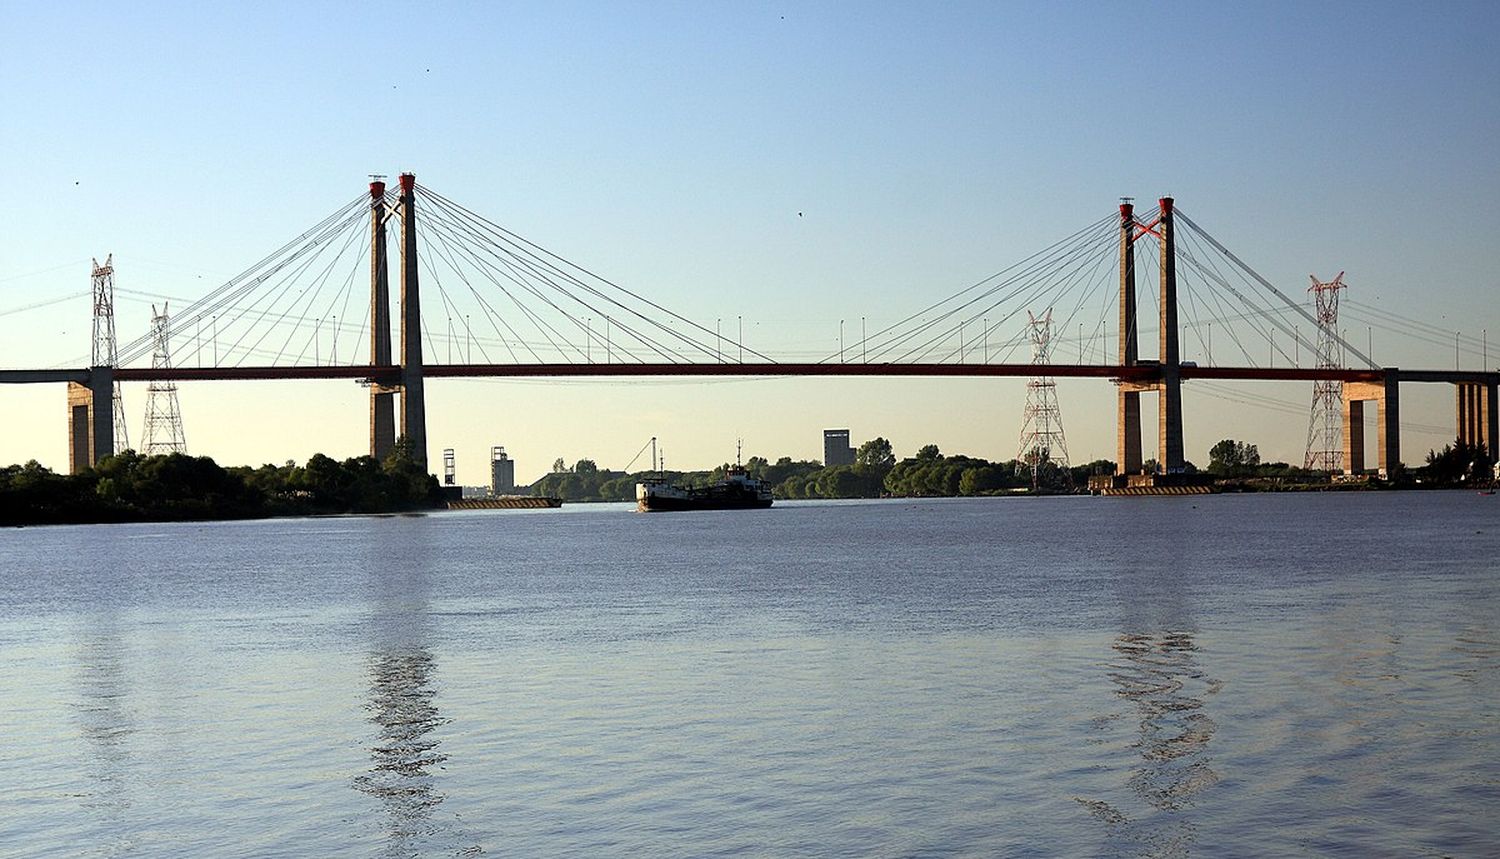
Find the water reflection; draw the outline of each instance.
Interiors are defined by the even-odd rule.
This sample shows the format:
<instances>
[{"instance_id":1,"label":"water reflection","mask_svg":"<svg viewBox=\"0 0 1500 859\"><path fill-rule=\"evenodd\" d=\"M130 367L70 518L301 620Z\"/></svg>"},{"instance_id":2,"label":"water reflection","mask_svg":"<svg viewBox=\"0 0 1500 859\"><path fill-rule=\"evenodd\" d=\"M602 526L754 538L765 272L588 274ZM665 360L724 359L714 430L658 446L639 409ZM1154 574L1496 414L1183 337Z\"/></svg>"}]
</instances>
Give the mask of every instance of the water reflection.
<instances>
[{"instance_id":1,"label":"water reflection","mask_svg":"<svg viewBox=\"0 0 1500 859\"><path fill-rule=\"evenodd\" d=\"M1125 785L1135 801L1128 811L1100 799L1077 797L1079 801L1136 855L1152 857L1187 856L1195 844L1195 827L1186 814L1196 796L1219 781L1207 751L1218 725L1205 711L1205 700L1218 692L1223 683L1207 675L1198 664L1198 649L1190 632L1183 631L1120 634L1112 643L1108 675L1118 698L1128 704L1133 712L1112 712L1094 721L1095 729L1104 729L1119 721L1133 718L1135 727L1128 748L1135 758Z\"/></svg>"},{"instance_id":2,"label":"water reflection","mask_svg":"<svg viewBox=\"0 0 1500 859\"><path fill-rule=\"evenodd\" d=\"M79 643L75 656L77 699L73 705L77 728L87 755L84 773L88 783L87 790L80 798L80 804L98 817L99 830L111 843L100 848L103 855L112 855L128 848L129 842L122 832L124 822L133 803L130 788L131 776L134 770L130 742L137 729L135 716L129 706L130 689L126 679L124 644L117 619L112 615L94 619L84 625L87 631Z\"/></svg>"},{"instance_id":3,"label":"water reflection","mask_svg":"<svg viewBox=\"0 0 1500 859\"><path fill-rule=\"evenodd\" d=\"M436 693L431 680L435 667L431 653L422 647L376 654L371 662L370 721L378 728L371 750L372 768L355 779L356 788L380 800L386 818L388 856L417 855L417 842L437 832L432 820L433 810L445 799L436 788L433 770L447 758L439 750L440 740L433 730L444 722L434 702Z\"/></svg>"},{"instance_id":4,"label":"water reflection","mask_svg":"<svg viewBox=\"0 0 1500 859\"><path fill-rule=\"evenodd\" d=\"M427 841L439 833L434 811L445 800L434 777L447 757L440 751L441 739L435 729L446 723L437 706L436 661L426 642L429 550L421 523L386 519L375 533L367 563L374 606L370 627L373 639L369 662L369 697L365 707L376 730L370 749L372 768L354 779L355 788L380 801L386 838L385 855L393 857L421 856Z\"/></svg>"}]
</instances>

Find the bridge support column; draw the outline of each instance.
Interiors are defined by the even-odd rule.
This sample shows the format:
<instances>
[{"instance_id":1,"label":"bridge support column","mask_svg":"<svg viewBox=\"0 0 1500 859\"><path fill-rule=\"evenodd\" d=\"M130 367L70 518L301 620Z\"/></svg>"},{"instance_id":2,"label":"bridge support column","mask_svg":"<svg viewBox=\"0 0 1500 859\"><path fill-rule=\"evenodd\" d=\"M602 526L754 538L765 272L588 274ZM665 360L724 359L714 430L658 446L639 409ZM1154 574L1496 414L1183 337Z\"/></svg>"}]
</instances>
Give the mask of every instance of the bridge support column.
<instances>
[{"instance_id":1,"label":"bridge support column","mask_svg":"<svg viewBox=\"0 0 1500 859\"><path fill-rule=\"evenodd\" d=\"M1500 420L1500 405L1497 401L1497 382L1461 382L1455 384L1455 397L1456 439L1470 446L1483 447L1495 458L1497 450L1496 430Z\"/></svg>"},{"instance_id":2,"label":"bridge support column","mask_svg":"<svg viewBox=\"0 0 1500 859\"><path fill-rule=\"evenodd\" d=\"M1377 447L1377 468L1380 476L1388 479L1397 473L1400 463L1400 420L1398 370L1386 368L1384 380L1379 382L1347 382L1343 384L1344 420L1344 472L1352 476L1365 468L1363 424L1365 402L1375 402L1378 414Z\"/></svg>"},{"instance_id":3,"label":"bridge support column","mask_svg":"<svg viewBox=\"0 0 1500 859\"><path fill-rule=\"evenodd\" d=\"M1488 445L1491 460L1500 461L1500 439L1497 439L1497 432L1500 432L1500 382L1493 378L1484 384L1482 405L1484 426L1483 439L1484 443Z\"/></svg>"},{"instance_id":4,"label":"bridge support column","mask_svg":"<svg viewBox=\"0 0 1500 859\"><path fill-rule=\"evenodd\" d=\"M402 383L401 433L410 445L414 459L425 469L427 462L427 442L425 422L425 404L419 297L418 265L414 195L415 176L409 172L399 176L400 190L399 203L402 219L401 322L400 326Z\"/></svg>"},{"instance_id":5,"label":"bridge support column","mask_svg":"<svg viewBox=\"0 0 1500 859\"><path fill-rule=\"evenodd\" d=\"M1159 198L1160 210L1160 230L1159 357L1162 376L1159 401L1159 454L1163 471L1168 474L1181 474L1185 469L1177 301L1177 287L1175 271L1175 233L1173 215L1173 197Z\"/></svg>"},{"instance_id":6,"label":"bridge support column","mask_svg":"<svg viewBox=\"0 0 1500 859\"><path fill-rule=\"evenodd\" d=\"M1137 474L1142 471L1143 465L1140 392L1135 390L1125 390L1122 383L1122 389L1118 392L1117 439L1117 474Z\"/></svg>"},{"instance_id":7,"label":"bridge support column","mask_svg":"<svg viewBox=\"0 0 1500 859\"><path fill-rule=\"evenodd\" d=\"M1119 361L1121 366L1135 366L1138 362L1137 310L1135 280L1134 245L1136 224L1133 214L1133 203L1122 202L1119 207L1120 218ZM1117 396L1117 475L1140 474L1143 468L1140 388L1121 381Z\"/></svg>"},{"instance_id":8,"label":"bridge support column","mask_svg":"<svg viewBox=\"0 0 1500 859\"><path fill-rule=\"evenodd\" d=\"M385 182L372 181L370 185L371 205L371 332L370 363L379 366L392 365L390 310L387 256L386 223L389 212L384 200ZM395 446L395 401L396 389L373 383L370 387L370 453L376 460L384 460Z\"/></svg>"},{"instance_id":9,"label":"bridge support column","mask_svg":"<svg viewBox=\"0 0 1500 859\"><path fill-rule=\"evenodd\" d=\"M102 459L113 454L114 432L113 367L92 367L87 383L69 382L67 398L68 410L69 470L70 474L78 474L95 465Z\"/></svg>"},{"instance_id":10,"label":"bridge support column","mask_svg":"<svg viewBox=\"0 0 1500 859\"><path fill-rule=\"evenodd\" d=\"M1386 368L1385 374L1383 398L1380 404L1378 452L1382 477L1393 478L1400 470L1400 412L1398 372L1395 368Z\"/></svg>"},{"instance_id":11,"label":"bridge support column","mask_svg":"<svg viewBox=\"0 0 1500 859\"><path fill-rule=\"evenodd\" d=\"M1347 391L1349 384L1345 383L1344 387L1346 391L1343 401L1343 463L1342 470L1345 475L1353 476L1364 470L1365 465L1364 444L1364 401L1349 398Z\"/></svg>"}]
</instances>

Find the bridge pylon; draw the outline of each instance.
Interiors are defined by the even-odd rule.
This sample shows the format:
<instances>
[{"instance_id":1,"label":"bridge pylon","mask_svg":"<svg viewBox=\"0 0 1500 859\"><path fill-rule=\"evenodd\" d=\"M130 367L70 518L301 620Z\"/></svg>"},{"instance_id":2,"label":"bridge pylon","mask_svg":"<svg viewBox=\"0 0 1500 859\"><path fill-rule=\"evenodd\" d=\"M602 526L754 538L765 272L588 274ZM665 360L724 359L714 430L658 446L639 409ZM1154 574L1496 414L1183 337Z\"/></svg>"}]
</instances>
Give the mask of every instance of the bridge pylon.
<instances>
[{"instance_id":1,"label":"bridge pylon","mask_svg":"<svg viewBox=\"0 0 1500 859\"><path fill-rule=\"evenodd\" d=\"M376 176L370 184L371 230L371 323L370 364L375 367L399 365L400 371L395 385L376 379L370 379L370 454L381 461L393 451L397 437L395 394L400 393L399 435L409 442L413 459L425 468L427 464L423 357L422 353L414 174L402 173L399 177L399 191L394 206L385 201L386 185ZM392 216L400 219L400 316L399 353L392 355L389 274L386 229Z\"/></svg>"},{"instance_id":2,"label":"bridge pylon","mask_svg":"<svg viewBox=\"0 0 1500 859\"><path fill-rule=\"evenodd\" d=\"M377 366L392 365L390 306L386 232L390 211L385 201L386 184L376 177L370 182L371 210L371 232L370 253L371 277L370 364ZM395 441L395 396L399 389L371 379L370 386L370 455L377 460L384 460L392 451Z\"/></svg>"},{"instance_id":3,"label":"bridge pylon","mask_svg":"<svg viewBox=\"0 0 1500 859\"><path fill-rule=\"evenodd\" d=\"M402 399L400 432L410 446L414 460L425 469L427 462L427 441L425 421L424 371L421 341L416 214L414 194L415 174L402 172L399 177L400 192L398 205L402 222L402 238L401 311L400 324Z\"/></svg>"},{"instance_id":4,"label":"bridge pylon","mask_svg":"<svg viewBox=\"0 0 1500 859\"><path fill-rule=\"evenodd\" d=\"M1136 226L1132 203L1127 201L1120 204L1120 297L1119 362L1122 367L1136 366L1138 362L1137 308L1134 247ZM1117 475L1139 474L1143 466L1141 426L1140 386L1121 381L1117 395Z\"/></svg>"},{"instance_id":5,"label":"bridge pylon","mask_svg":"<svg viewBox=\"0 0 1500 859\"><path fill-rule=\"evenodd\" d=\"M1118 392L1117 475L1141 474L1143 469L1140 398L1141 392L1152 391L1158 394L1158 444L1159 468L1167 474L1181 474L1185 469L1177 299L1175 231L1173 220L1174 199L1162 196L1157 220L1145 225L1136 219L1130 201L1120 204L1120 366L1126 367L1140 366L1137 325L1134 242L1148 233L1158 236L1160 252L1159 327L1160 337L1156 379L1136 382L1120 380Z\"/></svg>"}]
</instances>

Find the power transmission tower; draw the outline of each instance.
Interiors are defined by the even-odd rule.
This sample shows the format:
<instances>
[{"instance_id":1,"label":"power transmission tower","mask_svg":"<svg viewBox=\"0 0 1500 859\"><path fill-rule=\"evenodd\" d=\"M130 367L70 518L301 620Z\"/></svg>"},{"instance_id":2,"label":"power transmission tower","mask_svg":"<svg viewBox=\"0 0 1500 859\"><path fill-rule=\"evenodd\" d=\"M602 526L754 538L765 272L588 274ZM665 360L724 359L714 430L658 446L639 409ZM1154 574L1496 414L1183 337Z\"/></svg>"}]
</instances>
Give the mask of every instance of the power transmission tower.
<instances>
[{"instance_id":1,"label":"power transmission tower","mask_svg":"<svg viewBox=\"0 0 1500 859\"><path fill-rule=\"evenodd\" d=\"M92 260L93 318L92 357L91 366L118 367L117 339L113 306L113 280L112 253L103 265L98 264L97 259ZM114 449L117 453L129 449L128 433L124 415L120 382L115 381L112 395L114 418Z\"/></svg>"},{"instance_id":2,"label":"power transmission tower","mask_svg":"<svg viewBox=\"0 0 1500 859\"><path fill-rule=\"evenodd\" d=\"M1304 467L1309 470L1338 471L1342 466L1342 382L1335 380L1317 380L1314 386ZM1337 335L1339 292L1346 287L1342 280L1344 273L1340 272L1331 282L1321 282L1311 275L1312 286L1307 290L1315 294L1318 325L1317 369L1340 369L1339 351L1340 342Z\"/></svg>"},{"instance_id":3,"label":"power transmission tower","mask_svg":"<svg viewBox=\"0 0 1500 859\"><path fill-rule=\"evenodd\" d=\"M187 453L175 382L152 381L149 386L144 435L144 454L149 455L176 453ZM167 304L165 302L159 315L153 303L152 310L153 369L169 369L171 365L169 346L170 330Z\"/></svg>"},{"instance_id":4,"label":"power transmission tower","mask_svg":"<svg viewBox=\"0 0 1500 859\"><path fill-rule=\"evenodd\" d=\"M1033 365L1039 368L1027 385L1027 400L1017 459L1017 474L1025 467L1030 467L1033 488L1039 488L1041 467L1050 462L1058 466L1069 479L1069 458L1053 379L1041 369L1050 363L1052 313L1050 308L1041 319L1029 312L1028 334L1033 346Z\"/></svg>"}]
</instances>

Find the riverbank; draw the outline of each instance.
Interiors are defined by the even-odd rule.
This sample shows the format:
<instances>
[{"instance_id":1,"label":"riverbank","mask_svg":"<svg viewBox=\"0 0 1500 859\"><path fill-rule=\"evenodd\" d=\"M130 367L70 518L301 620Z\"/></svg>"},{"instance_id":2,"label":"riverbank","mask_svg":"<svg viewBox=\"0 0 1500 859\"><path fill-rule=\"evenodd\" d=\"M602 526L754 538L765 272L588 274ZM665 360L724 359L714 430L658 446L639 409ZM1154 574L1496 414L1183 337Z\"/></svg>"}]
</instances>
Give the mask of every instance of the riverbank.
<instances>
[{"instance_id":1,"label":"riverbank","mask_svg":"<svg viewBox=\"0 0 1500 859\"><path fill-rule=\"evenodd\" d=\"M301 465L223 468L208 457L193 457L178 453L148 457L130 451L102 460L97 466L74 475L57 474L33 461L0 469L0 526L225 520L333 514L399 513L443 508L443 499L437 481L402 448L382 462L364 455L339 462L318 453Z\"/></svg>"}]
</instances>

